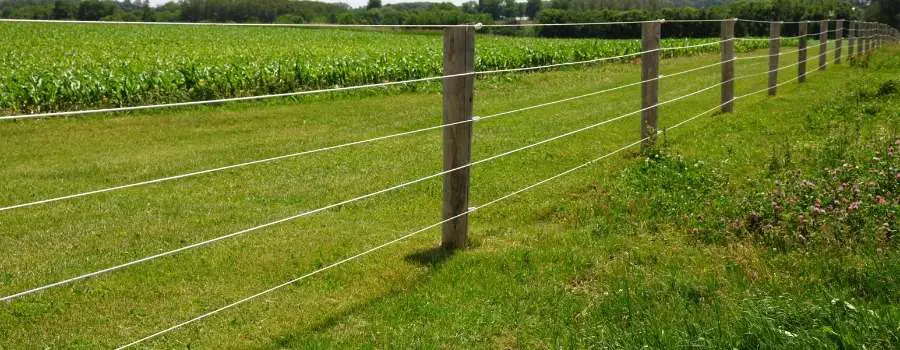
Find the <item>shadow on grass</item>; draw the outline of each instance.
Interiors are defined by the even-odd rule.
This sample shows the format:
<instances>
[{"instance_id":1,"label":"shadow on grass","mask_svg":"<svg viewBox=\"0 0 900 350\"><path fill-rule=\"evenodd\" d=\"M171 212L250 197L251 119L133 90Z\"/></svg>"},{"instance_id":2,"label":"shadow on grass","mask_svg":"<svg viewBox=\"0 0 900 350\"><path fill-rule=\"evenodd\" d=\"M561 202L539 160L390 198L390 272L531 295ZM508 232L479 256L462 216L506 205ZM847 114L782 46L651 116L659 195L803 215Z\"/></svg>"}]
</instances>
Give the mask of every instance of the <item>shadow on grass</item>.
<instances>
[{"instance_id":1,"label":"shadow on grass","mask_svg":"<svg viewBox=\"0 0 900 350\"><path fill-rule=\"evenodd\" d=\"M417 264L425 267L432 268L438 267L449 259L454 253L454 251L439 246L421 250L408 255L403 259L408 263Z\"/></svg>"},{"instance_id":2,"label":"shadow on grass","mask_svg":"<svg viewBox=\"0 0 900 350\"><path fill-rule=\"evenodd\" d=\"M407 291L409 286L413 286L425 276L420 277L405 284L398 284L382 294L354 303L350 306L341 310L334 310L337 312L306 328L311 332L322 333L338 325L352 315L360 313L372 305L398 296ZM454 251L439 247L424 248L409 254L404 257L405 262L422 266L432 270L442 265L453 256ZM302 347L307 340L302 330L297 330L273 339L272 345L276 348L293 348Z\"/></svg>"}]
</instances>

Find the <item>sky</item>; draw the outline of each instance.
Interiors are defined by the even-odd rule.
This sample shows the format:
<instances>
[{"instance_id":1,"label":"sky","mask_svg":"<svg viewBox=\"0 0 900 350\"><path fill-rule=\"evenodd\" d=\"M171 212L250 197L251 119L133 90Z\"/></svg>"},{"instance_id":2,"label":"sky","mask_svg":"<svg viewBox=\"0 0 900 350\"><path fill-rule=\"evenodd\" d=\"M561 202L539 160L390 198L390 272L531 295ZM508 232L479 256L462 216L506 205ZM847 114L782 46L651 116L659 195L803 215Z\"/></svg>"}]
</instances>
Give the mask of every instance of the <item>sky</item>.
<instances>
[{"instance_id":1,"label":"sky","mask_svg":"<svg viewBox=\"0 0 900 350\"><path fill-rule=\"evenodd\" d=\"M458 5L470 0L382 0L382 4L390 4L406 2L451 2ZM360 7L365 6L368 2L368 0L319 0L326 2L343 2L348 4L353 7ZM170 0L150 0L151 5L155 6L164 4Z\"/></svg>"}]
</instances>

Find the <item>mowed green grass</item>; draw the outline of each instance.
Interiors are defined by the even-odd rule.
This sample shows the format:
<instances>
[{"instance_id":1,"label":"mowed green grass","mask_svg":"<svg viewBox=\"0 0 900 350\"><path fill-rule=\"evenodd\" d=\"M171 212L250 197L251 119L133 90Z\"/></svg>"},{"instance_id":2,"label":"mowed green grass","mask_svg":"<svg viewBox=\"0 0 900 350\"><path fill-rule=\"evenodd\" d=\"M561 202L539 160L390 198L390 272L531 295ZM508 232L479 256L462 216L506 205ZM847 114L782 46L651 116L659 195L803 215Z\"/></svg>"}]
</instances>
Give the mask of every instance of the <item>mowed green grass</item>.
<instances>
[{"instance_id":1,"label":"mowed green grass","mask_svg":"<svg viewBox=\"0 0 900 350\"><path fill-rule=\"evenodd\" d=\"M584 231L582 216L599 193L591 187L644 160L632 151L471 215L472 248L447 257L435 251L440 231L434 230L143 344L152 347L359 347L542 347L599 345L634 347L649 343L665 346L703 345L702 338L723 346L740 336L734 324L762 322L712 302L689 309L674 295L659 294L647 276L673 276L677 282L719 280L722 259L759 268L763 248L694 245L676 229L654 234L596 236ZM441 170L439 131L166 183L0 213L0 295L8 294L258 225L434 173ZM14 204L304 150L435 125L441 121L441 94L430 92L387 96L349 97L272 105L245 104L127 114L0 123L0 182L4 183L0 204ZM7 348L54 347L114 347L147 335L440 220L440 178L408 188L158 260L0 305L0 343ZM666 134L679 152L712 162L729 161L723 170L737 179L763 168L770 153L783 139L796 136L796 142L817 142L812 136L796 133L803 112L843 95L842 90L881 73L842 65L817 73L811 60L809 82L782 86L776 99L760 94L738 101L735 114L704 117ZM634 116L473 168L472 205L476 206L638 140L639 117ZM640 109L640 87L636 87L476 123L473 153L476 160ZM619 64L522 76L476 88L476 115L487 115L639 81L640 65ZM660 108L660 127L672 125L719 104L718 88ZM661 101L677 97L719 82L718 69L662 80ZM792 292L791 285L770 292L730 281L733 289L719 291L727 301ZM717 54L663 61L663 75L716 62ZM737 95L765 88L765 75L737 82ZM737 75L765 71L765 59L738 63ZM629 314L644 301L665 314ZM795 66L781 72L782 82L795 77ZM722 329L709 328L714 315L722 317ZM773 273L791 273L782 265L774 265ZM655 265L638 264L632 259L653 260ZM789 55L781 63L792 64L797 56ZM645 292L657 299L632 298Z\"/></svg>"}]
</instances>

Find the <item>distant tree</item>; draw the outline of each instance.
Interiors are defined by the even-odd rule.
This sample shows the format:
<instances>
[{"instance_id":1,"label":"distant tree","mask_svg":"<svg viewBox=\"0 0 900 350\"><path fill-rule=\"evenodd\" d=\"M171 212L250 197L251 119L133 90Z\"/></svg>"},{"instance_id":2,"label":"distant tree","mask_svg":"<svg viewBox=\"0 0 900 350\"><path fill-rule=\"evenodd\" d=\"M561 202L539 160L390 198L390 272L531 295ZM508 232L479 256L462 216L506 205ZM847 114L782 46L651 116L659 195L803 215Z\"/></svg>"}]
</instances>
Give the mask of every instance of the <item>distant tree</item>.
<instances>
[{"instance_id":1,"label":"distant tree","mask_svg":"<svg viewBox=\"0 0 900 350\"><path fill-rule=\"evenodd\" d=\"M542 1L540 0L528 0L526 6L525 15L531 19L535 18L537 14L542 8Z\"/></svg>"},{"instance_id":2,"label":"distant tree","mask_svg":"<svg viewBox=\"0 0 900 350\"><path fill-rule=\"evenodd\" d=\"M871 21L876 21L886 23L894 27L900 27L900 0L876 0L866 11L866 18Z\"/></svg>"},{"instance_id":3,"label":"distant tree","mask_svg":"<svg viewBox=\"0 0 900 350\"><path fill-rule=\"evenodd\" d=\"M461 8L463 12L472 14L479 13L479 5L477 1L467 1L467 2L462 3Z\"/></svg>"},{"instance_id":4,"label":"distant tree","mask_svg":"<svg viewBox=\"0 0 900 350\"><path fill-rule=\"evenodd\" d=\"M368 0L367 9L372 9L381 8L382 6L382 1L380 0Z\"/></svg>"},{"instance_id":5,"label":"distant tree","mask_svg":"<svg viewBox=\"0 0 900 350\"><path fill-rule=\"evenodd\" d=\"M72 1L66 0L55 0L53 9L52 14L53 19L59 19L57 20L68 19L72 19L76 13L76 5Z\"/></svg>"},{"instance_id":6,"label":"distant tree","mask_svg":"<svg viewBox=\"0 0 900 350\"><path fill-rule=\"evenodd\" d=\"M478 5L478 9L480 13L488 14L494 19L500 19L503 15L503 10L501 2L503 0L479 0Z\"/></svg>"},{"instance_id":7,"label":"distant tree","mask_svg":"<svg viewBox=\"0 0 900 350\"><path fill-rule=\"evenodd\" d=\"M77 10L77 19L87 21L97 21L103 18L114 14L117 8L115 4L111 1L91 0L86 0L79 3Z\"/></svg>"}]
</instances>

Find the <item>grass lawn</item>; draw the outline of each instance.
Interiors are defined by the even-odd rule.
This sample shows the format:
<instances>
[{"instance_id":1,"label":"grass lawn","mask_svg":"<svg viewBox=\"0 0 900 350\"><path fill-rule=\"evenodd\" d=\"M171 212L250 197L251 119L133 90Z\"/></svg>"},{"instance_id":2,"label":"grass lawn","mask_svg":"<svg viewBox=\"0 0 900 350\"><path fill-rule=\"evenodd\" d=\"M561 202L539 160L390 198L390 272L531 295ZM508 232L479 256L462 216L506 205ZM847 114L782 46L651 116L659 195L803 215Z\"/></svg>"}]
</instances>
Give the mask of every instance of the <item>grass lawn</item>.
<instances>
[{"instance_id":1,"label":"grass lawn","mask_svg":"<svg viewBox=\"0 0 900 350\"><path fill-rule=\"evenodd\" d=\"M873 153L897 141L900 95L890 88L900 72L900 48L887 47L870 59L817 72L811 59L807 84L786 83L774 99L761 94L737 101L734 114L703 117L665 134L654 158L627 152L471 215L473 248L449 256L435 249L440 231L431 230L402 243L143 344L148 347L255 348L308 347L486 347L655 347L770 348L848 347L891 348L900 344L900 254L890 236L844 241L776 237L794 227L777 223L759 235L745 223L762 194L789 180L817 176L827 167L887 158L896 173L897 159ZM5 295L268 222L440 171L440 131L212 174L0 213L0 295ZM240 104L106 116L93 116L0 123L0 206L4 206L294 152L439 124L442 98L437 92L313 99L300 104ZM74 284L0 304L0 348L67 347L114 348L440 220L440 178L405 189ZM639 139L638 115L473 167L472 204L476 206L590 160ZM566 103L475 123L474 159L481 159L639 109L640 86ZM487 115L639 81L640 65L616 64L476 82L475 115ZM660 107L660 127L671 126L719 103L718 89ZM719 82L718 68L662 80L661 101L680 96ZM873 235L897 231L897 192L889 193L885 207L862 204L874 214L856 227ZM661 69L664 75L713 63L718 54L665 60ZM765 75L737 81L737 96L766 87ZM737 75L765 71L766 60L739 61ZM781 82L795 77L796 66L782 71ZM796 62L796 54L783 57L782 66Z\"/></svg>"}]
</instances>

